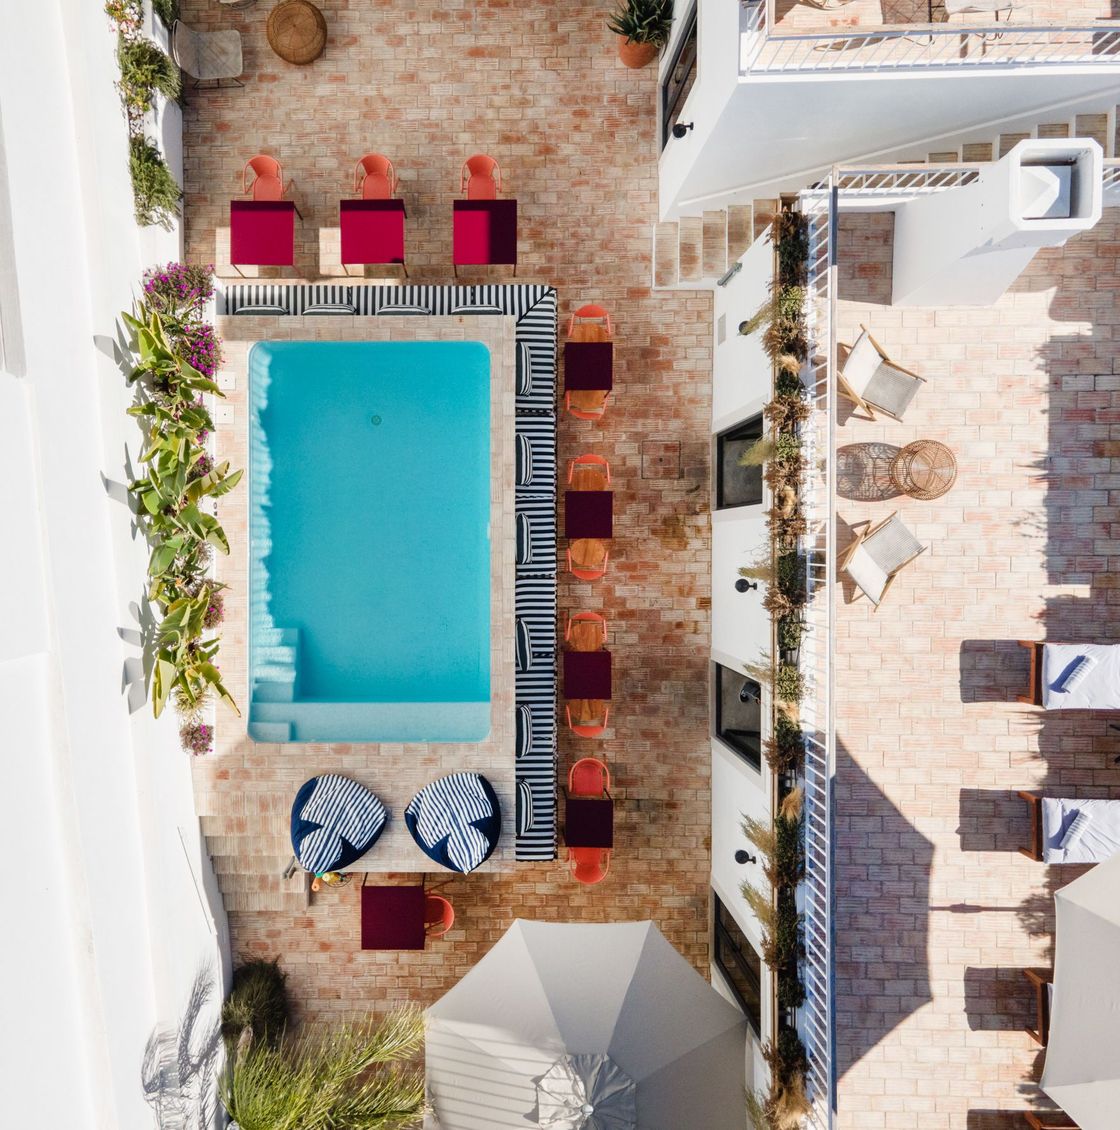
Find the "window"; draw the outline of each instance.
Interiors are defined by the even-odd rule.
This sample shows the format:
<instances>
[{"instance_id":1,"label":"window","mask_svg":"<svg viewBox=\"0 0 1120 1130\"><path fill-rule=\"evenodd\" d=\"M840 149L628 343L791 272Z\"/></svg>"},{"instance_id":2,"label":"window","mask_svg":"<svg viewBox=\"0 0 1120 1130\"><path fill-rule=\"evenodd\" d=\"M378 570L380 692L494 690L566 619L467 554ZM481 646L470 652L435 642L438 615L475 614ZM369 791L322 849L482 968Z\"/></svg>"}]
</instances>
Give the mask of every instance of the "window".
<instances>
[{"instance_id":1,"label":"window","mask_svg":"<svg viewBox=\"0 0 1120 1130\"><path fill-rule=\"evenodd\" d=\"M761 958L717 895L713 891L714 921L713 959L723 973L747 1019L756 1037L761 1036L761 965Z\"/></svg>"},{"instance_id":2,"label":"window","mask_svg":"<svg viewBox=\"0 0 1120 1130\"><path fill-rule=\"evenodd\" d=\"M763 417L759 415L717 436L715 465L716 485L716 510L749 505L759 505L763 500L763 466L742 466L739 461L743 455L764 434Z\"/></svg>"},{"instance_id":3,"label":"window","mask_svg":"<svg viewBox=\"0 0 1120 1130\"><path fill-rule=\"evenodd\" d=\"M715 697L715 735L728 746L739 754L755 769L761 769L761 721L762 717L761 686L757 681L717 663L714 667Z\"/></svg>"},{"instance_id":4,"label":"window","mask_svg":"<svg viewBox=\"0 0 1120 1130\"><path fill-rule=\"evenodd\" d=\"M697 16L695 3L684 21L684 30L677 42L671 64L667 70L661 87L662 109L662 150L667 143L673 126L677 120L696 79L697 71Z\"/></svg>"}]
</instances>

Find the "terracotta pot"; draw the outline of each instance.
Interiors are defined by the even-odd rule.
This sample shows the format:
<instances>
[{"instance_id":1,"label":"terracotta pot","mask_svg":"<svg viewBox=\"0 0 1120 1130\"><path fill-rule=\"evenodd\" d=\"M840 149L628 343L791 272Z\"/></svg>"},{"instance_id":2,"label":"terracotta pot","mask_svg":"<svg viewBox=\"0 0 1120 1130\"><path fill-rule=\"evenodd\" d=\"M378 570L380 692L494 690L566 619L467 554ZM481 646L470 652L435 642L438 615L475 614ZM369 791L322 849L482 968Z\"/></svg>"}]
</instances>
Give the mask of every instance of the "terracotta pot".
<instances>
[{"instance_id":1,"label":"terracotta pot","mask_svg":"<svg viewBox=\"0 0 1120 1130\"><path fill-rule=\"evenodd\" d=\"M653 44L632 42L620 36L619 51L619 57L625 66L635 69L647 66L658 55L658 48Z\"/></svg>"}]
</instances>

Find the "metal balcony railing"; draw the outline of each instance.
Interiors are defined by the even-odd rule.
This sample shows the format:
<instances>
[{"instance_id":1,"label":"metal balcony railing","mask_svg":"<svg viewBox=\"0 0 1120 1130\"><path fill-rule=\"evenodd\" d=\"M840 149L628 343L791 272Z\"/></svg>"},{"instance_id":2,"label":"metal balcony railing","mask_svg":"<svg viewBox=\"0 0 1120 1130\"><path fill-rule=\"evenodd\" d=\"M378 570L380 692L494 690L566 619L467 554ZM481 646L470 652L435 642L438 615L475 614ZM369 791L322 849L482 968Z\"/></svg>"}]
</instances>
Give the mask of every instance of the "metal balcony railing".
<instances>
[{"instance_id":1,"label":"metal balcony railing","mask_svg":"<svg viewBox=\"0 0 1120 1130\"><path fill-rule=\"evenodd\" d=\"M803 33L782 33L774 20L773 0L747 0L741 19L740 75L839 72L891 72L918 68L1019 69L1024 67L1115 66L1120 62L1120 21L1097 21L1092 24L1051 24L1017 25L1013 22L995 22L982 26L911 24Z\"/></svg>"}]
</instances>

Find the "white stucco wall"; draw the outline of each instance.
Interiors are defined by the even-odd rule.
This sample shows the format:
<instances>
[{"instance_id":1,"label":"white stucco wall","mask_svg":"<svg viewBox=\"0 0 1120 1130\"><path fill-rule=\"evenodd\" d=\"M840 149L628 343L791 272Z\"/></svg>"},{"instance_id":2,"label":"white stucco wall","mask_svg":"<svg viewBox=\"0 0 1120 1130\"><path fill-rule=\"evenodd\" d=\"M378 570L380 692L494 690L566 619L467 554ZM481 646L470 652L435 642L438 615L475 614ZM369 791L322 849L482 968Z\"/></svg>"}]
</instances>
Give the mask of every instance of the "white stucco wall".
<instances>
[{"instance_id":1,"label":"white stucco wall","mask_svg":"<svg viewBox=\"0 0 1120 1130\"><path fill-rule=\"evenodd\" d=\"M126 1130L154 1125L140 1086L143 1051L153 1028L176 1023L199 967L210 965L219 990L228 965L225 921L194 811L188 758L179 750L173 717L154 723L147 704L130 700L126 681L140 654L132 608L143 593L147 548L135 534L121 486L139 457L141 436L124 411L131 399L112 350L118 310L127 306L147 259L132 216L125 133L117 98L113 36L100 5L78 0L45 0L33 5L5 5L0 40L0 123L11 220L11 246L0 271L18 290L18 309L4 305L0 318L18 320L22 374L0 373L0 469L6 522L0 584L16 611L6 618L17 630L0 633L0 710L9 732L9 790L3 839L14 873L12 928L0 933L0 960L11 975L0 1066L10 1124Z\"/></svg>"},{"instance_id":2,"label":"white stucco wall","mask_svg":"<svg viewBox=\"0 0 1120 1130\"><path fill-rule=\"evenodd\" d=\"M756 313L769 297L769 286L773 271L773 246L766 237L755 241L741 257L742 268L725 286L714 288L713 389L712 406L713 432L720 432L759 413L769 399L771 384L771 365L761 345L761 335L757 333L746 336L738 334L738 325Z\"/></svg>"},{"instance_id":3,"label":"white stucco wall","mask_svg":"<svg viewBox=\"0 0 1120 1130\"><path fill-rule=\"evenodd\" d=\"M1120 82L1115 74L1096 69L939 74L928 70L865 75L753 76L728 83L728 74L737 74L738 62L727 58L727 37L739 6L715 0L700 0L698 77L681 115L695 126L685 140L669 142L660 159L659 205L662 218L699 214L701 210L796 190L825 172L834 163L889 163L906 158L924 158L928 151L958 147L964 141L993 139L999 132L1015 132L1039 120L1070 121L1079 112L1109 109L1120 100Z\"/></svg>"}]
</instances>

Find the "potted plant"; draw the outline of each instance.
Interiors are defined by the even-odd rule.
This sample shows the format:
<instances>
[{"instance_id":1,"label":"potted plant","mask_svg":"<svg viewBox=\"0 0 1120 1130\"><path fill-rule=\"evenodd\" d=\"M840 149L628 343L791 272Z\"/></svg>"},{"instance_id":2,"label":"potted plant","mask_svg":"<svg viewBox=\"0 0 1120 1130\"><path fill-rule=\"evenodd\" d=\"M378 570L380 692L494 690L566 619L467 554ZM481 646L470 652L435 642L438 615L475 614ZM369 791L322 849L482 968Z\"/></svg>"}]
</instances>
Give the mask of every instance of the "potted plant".
<instances>
[{"instance_id":1,"label":"potted plant","mask_svg":"<svg viewBox=\"0 0 1120 1130\"><path fill-rule=\"evenodd\" d=\"M619 56L624 65L631 68L642 68L654 59L667 42L673 17L673 0L622 0L608 20L609 29L621 37Z\"/></svg>"}]
</instances>

